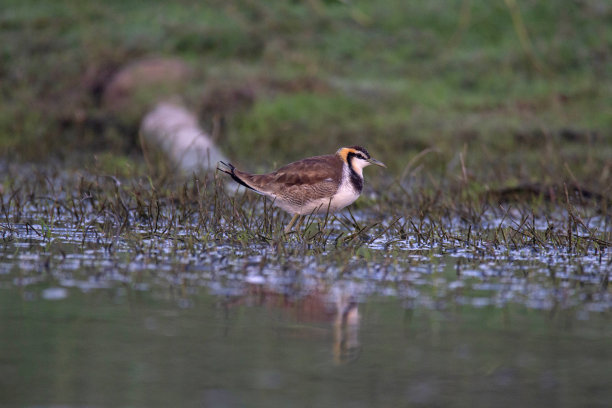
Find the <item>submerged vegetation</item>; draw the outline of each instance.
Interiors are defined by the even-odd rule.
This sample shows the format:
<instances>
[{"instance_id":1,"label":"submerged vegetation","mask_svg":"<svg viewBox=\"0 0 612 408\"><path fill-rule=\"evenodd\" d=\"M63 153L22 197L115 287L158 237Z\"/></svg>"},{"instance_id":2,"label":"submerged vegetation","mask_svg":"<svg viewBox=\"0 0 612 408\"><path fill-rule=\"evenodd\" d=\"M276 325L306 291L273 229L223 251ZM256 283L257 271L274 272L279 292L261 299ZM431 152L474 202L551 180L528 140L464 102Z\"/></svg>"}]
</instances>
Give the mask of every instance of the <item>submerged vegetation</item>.
<instances>
[{"instance_id":1,"label":"submerged vegetation","mask_svg":"<svg viewBox=\"0 0 612 408\"><path fill-rule=\"evenodd\" d=\"M342 278L367 282L369 293L392 293L435 308L439 300L452 303L468 301L501 306L515 302L531 307L610 311L612 299L608 285L612 261L612 231L608 197L594 197L571 185L548 189L525 199L513 191L474 191L460 179L437 188L417 179L404 184L380 176L377 181L379 187L368 193L352 208L338 214L308 218L301 229L286 236L282 231L289 217L264 198L226 187L224 178L212 174L183 181L155 181L149 177L120 180L116 177L38 169L25 172L8 169L9 177L2 194L2 250L0 258L4 277L21 287L45 282L45 286L73 284L89 287L125 284L133 288L150 280L183 290L204 285L220 289L230 276L233 281L223 290L231 291L233 285L248 286L251 278L273 286L289 271L299 281L308 277L330 283ZM484 285L490 288L484 298L473 289Z\"/></svg>"},{"instance_id":2,"label":"submerged vegetation","mask_svg":"<svg viewBox=\"0 0 612 408\"><path fill-rule=\"evenodd\" d=\"M582 301L603 299L604 309L609 309L610 205L612 198L612 76L612 5L600 0L554 2L390 1L381 5L365 1L251 2L129 2L84 3L69 0L60 2L9 1L0 13L2 39L0 141L2 174L0 188L2 210L0 259L4 277L15 283L62 278L69 258L76 255L80 266L98 258L132 283L131 271L161 262L182 282L181 272L221 259L247 274L251 267L302 270L310 265L328 275L375 272L397 284L412 274L427 274L431 293L449 293L436 288L439 273L460 289L466 276L487 281L543 279L550 295L557 300L559 285L571 288ZM214 173L182 179L166 166L142 159L137 132L141 116L156 100L177 95L200 116L203 125L227 155L250 171L269 170L279 163L309 155L331 153L342 145L363 144L390 166L387 173L368 171L365 194L349 209L334 216L310 217L301 231L287 237L279 233L287 218L264 199L241 193L231 195ZM127 75L123 69L158 57L158 76ZM31 169L27 162L43 163ZM130 86L142 79L144 86Z\"/></svg>"},{"instance_id":3,"label":"submerged vegetation","mask_svg":"<svg viewBox=\"0 0 612 408\"><path fill-rule=\"evenodd\" d=\"M10 2L0 13L3 44L0 90L4 96L0 121L2 233L0 256L4 277L18 285L46 280L62 282L64 276L93 262L96 279L119 279L135 285L149 265L165 264L174 283L190 280L182 272L201 267L216 276L212 261L228 263L236 271L318 270L331 280L349 274L364 277L379 276L397 290L410 275L425 280L430 296L454 293L468 280L504 282L542 282L554 303L570 291L582 302L600 301L609 310L608 270L610 265L612 174L611 76L612 6L597 0L556 3L443 1L370 3L314 0L307 2L148 2L146 7L132 2ZM268 170L288 160L335 151L340 145L363 144L390 166L387 173L368 171L365 194L348 209L336 215L310 217L299 232L285 237L280 231L287 218L263 198L229 191L215 173L182 178L165 165L141 158L136 130L143 113L157 100L178 94L231 158L249 170ZM144 69L131 76L121 70L154 58L162 75L142 79ZM445 291L436 286L441 278L449 281ZM145 87L129 88L141 79ZM67 261L76 256L78 267ZM44 163L32 168L26 162Z\"/></svg>"}]
</instances>

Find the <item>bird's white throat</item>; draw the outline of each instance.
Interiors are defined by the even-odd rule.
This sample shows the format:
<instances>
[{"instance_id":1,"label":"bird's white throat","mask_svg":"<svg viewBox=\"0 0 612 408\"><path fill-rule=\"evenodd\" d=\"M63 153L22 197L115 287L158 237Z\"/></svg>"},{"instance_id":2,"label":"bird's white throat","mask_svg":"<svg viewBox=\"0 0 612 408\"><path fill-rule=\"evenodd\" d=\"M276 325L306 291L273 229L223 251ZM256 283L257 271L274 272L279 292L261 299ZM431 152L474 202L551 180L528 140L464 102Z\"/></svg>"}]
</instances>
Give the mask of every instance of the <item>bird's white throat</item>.
<instances>
[{"instance_id":1,"label":"bird's white throat","mask_svg":"<svg viewBox=\"0 0 612 408\"><path fill-rule=\"evenodd\" d=\"M367 161L357 157L353 157L351 161L351 165L356 174L358 174L362 179L363 177L363 168L369 166L371 163Z\"/></svg>"}]
</instances>

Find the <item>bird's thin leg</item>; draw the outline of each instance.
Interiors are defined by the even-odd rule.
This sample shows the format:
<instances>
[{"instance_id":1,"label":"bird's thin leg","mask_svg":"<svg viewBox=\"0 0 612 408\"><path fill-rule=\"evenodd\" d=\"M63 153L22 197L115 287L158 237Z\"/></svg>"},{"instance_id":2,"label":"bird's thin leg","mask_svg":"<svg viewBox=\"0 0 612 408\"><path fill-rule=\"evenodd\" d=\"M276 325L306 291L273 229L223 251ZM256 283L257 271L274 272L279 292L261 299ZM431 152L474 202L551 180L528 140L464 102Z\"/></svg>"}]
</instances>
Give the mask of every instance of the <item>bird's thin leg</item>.
<instances>
[{"instance_id":1,"label":"bird's thin leg","mask_svg":"<svg viewBox=\"0 0 612 408\"><path fill-rule=\"evenodd\" d=\"M299 214L295 214L287 226L285 227L284 232L284 233L288 233L290 232L292 227L300 216Z\"/></svg>"}]
</instances>

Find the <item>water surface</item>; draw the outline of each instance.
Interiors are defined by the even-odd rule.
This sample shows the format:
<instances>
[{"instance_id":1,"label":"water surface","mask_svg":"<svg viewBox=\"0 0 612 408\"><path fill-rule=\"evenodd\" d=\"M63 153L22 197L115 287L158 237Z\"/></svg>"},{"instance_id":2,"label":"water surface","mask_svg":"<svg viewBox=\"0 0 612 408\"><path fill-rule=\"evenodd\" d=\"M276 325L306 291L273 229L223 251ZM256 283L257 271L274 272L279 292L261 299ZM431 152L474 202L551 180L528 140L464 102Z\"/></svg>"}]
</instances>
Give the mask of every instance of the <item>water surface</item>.
<instances>
[{"instance_id":1,"label":"water surface","mask_svg":"<svg viewBox=\"0 0 612 408\"><path fill-rule=\"evenodd\" d=\"M334 217L325 225L323 241L295 235L284 238L249 235L237 230L227 214L218 222L219 234L196 224L202 215L195 210L160 210L161 216L145 217L129 206L116 212L87 198L76 203L71 213L69 195L40 199L13 211L6 196L0 251L0 405L10 407L204 406L221 407L352 406L357 407L406 406L609 406L612 399L609 376L612 365L612 293L608 284L612 261L610 248L594 238L593 231L609 231L609 220L596 214L572 225L572 214L559 210L540 217L509 213L485 213L474 223L452 216L442 219L382 218L374 212L355 212L359 223L373 226L366 232L352 236L346 220ZM399 234L394 224L420 225ZM568 231L580 239L563 241L563 235L555 231ZM322 221L313 220L308 228L318 233Z\"/></svg>"}]
</instances>

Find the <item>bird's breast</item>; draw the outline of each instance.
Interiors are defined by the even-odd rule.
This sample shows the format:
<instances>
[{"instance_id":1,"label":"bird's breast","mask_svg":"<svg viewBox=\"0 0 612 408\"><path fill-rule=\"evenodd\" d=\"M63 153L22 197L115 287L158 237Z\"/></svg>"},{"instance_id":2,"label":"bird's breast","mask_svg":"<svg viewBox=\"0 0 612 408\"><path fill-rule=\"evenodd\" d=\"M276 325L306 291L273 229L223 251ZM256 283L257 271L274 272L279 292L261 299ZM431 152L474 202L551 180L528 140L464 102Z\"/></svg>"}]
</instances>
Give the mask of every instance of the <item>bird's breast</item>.
<instances>
[{"instance_id":1,"label":"bird's breast","mask_svg":"<svg viewBox=\"0 0 612 408\"><path fill-rule=\"evenodd\" d=\"M343 171L341 182L336 192L333 196L331 201L330 208L331 211L336 211L341 209L353 203L360 195L361 191L355 188L354 184L351 179L351 173L347 166L344 166Z\"/></svg>"},{"instance_id":2,"label":"bird's breast","mask_svg":"<svg viewBox=\"0 0 612 408\"><path fill-rule=\"evenodd\" d=\"M345 188L340 187L336 193L332 198L330 206L330 211L337 211L351 204L359 197L360 193L358 192L350 186L346 186Z\"/></svg>"}]
</instances>

